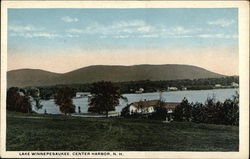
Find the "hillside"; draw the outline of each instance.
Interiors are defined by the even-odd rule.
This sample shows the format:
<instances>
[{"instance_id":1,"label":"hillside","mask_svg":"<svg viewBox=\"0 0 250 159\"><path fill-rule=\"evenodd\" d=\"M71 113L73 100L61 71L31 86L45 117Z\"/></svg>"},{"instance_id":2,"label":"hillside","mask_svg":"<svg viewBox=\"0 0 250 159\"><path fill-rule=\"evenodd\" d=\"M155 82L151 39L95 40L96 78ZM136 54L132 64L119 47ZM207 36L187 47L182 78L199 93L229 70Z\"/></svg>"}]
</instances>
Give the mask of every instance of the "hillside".
<instances>
[{"instance_id":1,"label":"hillside","mask_svg":"<svg viewBox=\"0 0 250 159\"><path fill-rule=\"evenodd\" d=\"M46 83L47 80L56 78L60 76L61 74L50 72L42 70L36 69L19 69L21 70L16 70L8 71L7 74L7 86L8 88L13 86L22 87L27 86L31 86L46 85L47 81Z\"/></svg>"},{"instance_id":2,"label":"hillside","mask_svg":"<svg viewBox=\"0 0 250 159\"><path fill-rule=\"evenodd\" d=\"M101 80L117 82L126 81L151 80L153 81L160 80L165 80L188 79L211 78L219 78L224 76L199 67L187 65L180 65L168 64L166 65L145 65L123 66L109 66L101 65L85 67L80 69L69 72L62 74L54 73L41 70L23 69L10 71L7 73L7 77L8 87L15 86L21 87L28 86L41 86L46 85L65 84L88 83L99 81Z\"/></svg>"}]
</instances>

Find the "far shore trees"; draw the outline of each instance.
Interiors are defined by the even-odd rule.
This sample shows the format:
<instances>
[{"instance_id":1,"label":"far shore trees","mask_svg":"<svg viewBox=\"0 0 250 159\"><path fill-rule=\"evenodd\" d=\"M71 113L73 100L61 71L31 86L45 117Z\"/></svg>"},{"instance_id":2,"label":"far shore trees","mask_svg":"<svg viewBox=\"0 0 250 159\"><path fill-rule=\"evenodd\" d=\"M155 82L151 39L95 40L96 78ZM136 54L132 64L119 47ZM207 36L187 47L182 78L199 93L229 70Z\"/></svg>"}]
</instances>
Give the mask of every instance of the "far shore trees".
<instances>
[{"instance_id":1,"label":"far shore trees","mask_svg":"<svg viewBox=\"0 0 250 159\"><path fill-rule=\"evenodd\" d=\"M29 97L24 94L26 93L22 91L18 88L16 87L12 87L8 89L7 94L7 110L9 111L13 111L25 113L30 113L32 110L31 102Z\"/></svg>"},{"instance_id":2,"label":"far shore trees","mask_svg":"<svg viewBox=\"0 0 250 159\"><path fill-rule=\"evenodd\" d=\"M55 96L55 104L59 106L60 111L66 115L67 114L74 113L75 111L75 105L73 103L72 98L73 98L75 94L74 95L74 90L70 88L66 87L65 88L61 88L58 90L56 95Z\"/></svg>"},{"instance_id":3,"label":"far shore trees","mask_svg":"<svg viewBox=\"0 0 250 159\"><path fill-rule=\"evenodd\" d=\"M119 91L119 88L113 85L113 83L109 82L102 81L100 82L94 83L92 88L90 92L91 92L92 96L91 101L90 99L89 107L88 111L100 114L106 114L106 117L108 117L108 112L111 111L115 110L115 108L118 104L119 106L119 100L120 98L125 99L127 98L122 97L122 96Z\"/></svg>"}]
</instances>

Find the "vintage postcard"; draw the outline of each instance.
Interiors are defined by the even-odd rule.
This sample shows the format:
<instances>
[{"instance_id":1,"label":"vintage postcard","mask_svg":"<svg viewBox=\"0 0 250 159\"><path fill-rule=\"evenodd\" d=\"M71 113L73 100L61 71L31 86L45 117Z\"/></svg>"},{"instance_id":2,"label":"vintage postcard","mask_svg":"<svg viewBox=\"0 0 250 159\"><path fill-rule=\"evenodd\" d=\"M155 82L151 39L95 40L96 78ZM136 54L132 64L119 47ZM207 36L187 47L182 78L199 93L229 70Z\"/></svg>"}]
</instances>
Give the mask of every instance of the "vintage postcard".
<instances>
[{"instance_id":1,"label":"vintage postcard","mask_svg":"<svg viewBox=\"0 0 250 159\"><path fill-rule=\"evenodd\" d=\"M248 116L249 108L249 2L245 1L174 1L170 2L160 1L69 1L3 1L1 8L1 119L1 157L8 158L161 158L248 158L249 150L249 120Z\"/></svg>"}]
</instances>

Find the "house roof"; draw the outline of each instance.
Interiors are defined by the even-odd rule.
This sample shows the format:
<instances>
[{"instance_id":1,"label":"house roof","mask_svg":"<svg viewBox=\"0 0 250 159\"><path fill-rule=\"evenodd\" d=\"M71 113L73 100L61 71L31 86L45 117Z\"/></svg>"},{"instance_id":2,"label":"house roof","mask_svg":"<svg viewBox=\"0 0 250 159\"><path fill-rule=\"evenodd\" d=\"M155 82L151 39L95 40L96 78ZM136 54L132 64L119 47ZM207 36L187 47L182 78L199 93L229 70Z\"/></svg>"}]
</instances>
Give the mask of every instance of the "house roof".
<instances>
[{"instance_id":1,"label":"house roof","mask_svg":"<svg viewBox=\"0 0 250 159\"><path fill-rule=\"evenodd\" d=\"M168 102L164 104L164 107L168 109L175 109L177 105L181 104L180 103L176 103L170 102L172 103Z\"/></svg>"},{"instance_id":2,"label":"house roof","mask_svg":"<svg viewBox=\"0 0 250 159\"><path fill-rule=\"evenodd\" d=\"M143 108L148 107L155 107L159 105L161 101L159 100L152 100L148 101L141 101L132 103L130 104L138 108L141 107L145 107ZM168 109L173 109L178 105L181 103L171 102L163 102L163 107L167 108Z\"/></svg>"}]
</instances>

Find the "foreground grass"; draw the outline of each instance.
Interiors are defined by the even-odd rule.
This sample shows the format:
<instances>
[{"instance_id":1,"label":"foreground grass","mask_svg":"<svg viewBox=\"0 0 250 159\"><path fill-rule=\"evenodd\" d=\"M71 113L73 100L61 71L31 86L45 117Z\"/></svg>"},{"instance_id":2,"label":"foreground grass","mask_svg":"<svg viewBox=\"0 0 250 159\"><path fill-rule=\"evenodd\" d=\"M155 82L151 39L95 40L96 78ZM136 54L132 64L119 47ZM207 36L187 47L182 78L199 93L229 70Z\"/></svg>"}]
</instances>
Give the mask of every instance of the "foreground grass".
<instances>
[{"instance_id":1,"label":"foreground grass","mask_svg":"<svg viewBox=\"0 0 250 159\"><path fill-rule=\"evenodd\" d=\"M159 121L138 119L110 118L88 118L74 117L59 115L46 115L30 114L30 115L19 113L7 112L7 143L6 147L7 151L34 151L38 150L43 151L51 151L55 150L66 151L145 151L238 151L239 137L238 127L234 126L229 126L206 124L200 124L180 122L175 122L166 124Z\"/></svg>"}]
</instances>

